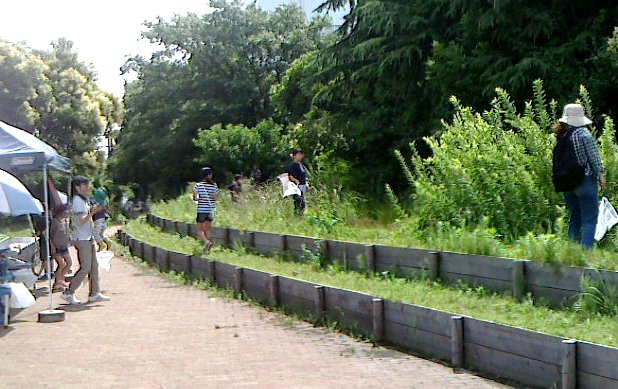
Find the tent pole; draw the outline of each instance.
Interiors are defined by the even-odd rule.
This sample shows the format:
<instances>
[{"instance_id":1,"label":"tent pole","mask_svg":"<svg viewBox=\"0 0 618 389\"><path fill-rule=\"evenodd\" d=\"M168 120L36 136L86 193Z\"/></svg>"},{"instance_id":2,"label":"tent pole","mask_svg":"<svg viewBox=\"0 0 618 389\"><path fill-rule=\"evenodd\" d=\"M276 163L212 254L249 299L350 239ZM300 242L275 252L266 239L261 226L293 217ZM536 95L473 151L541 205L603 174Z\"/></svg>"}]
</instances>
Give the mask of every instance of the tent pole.
<instances>
[{"instance_id":1,"label":"tent pole","mask_svg":"<svg viewBox=\"0 0 618 389\"><path fill-rule=\"evenodd\" d=\"M45 205L46 240L47 249L46 252L47 271L49 286L49 309L53 310L52 291L51 267L50 252L51 245L50 241L51 237L50 238L49 211L48 186L48 171L47 164L45 161L43 168L44 195Z\"/></svg>"}]
</instances>

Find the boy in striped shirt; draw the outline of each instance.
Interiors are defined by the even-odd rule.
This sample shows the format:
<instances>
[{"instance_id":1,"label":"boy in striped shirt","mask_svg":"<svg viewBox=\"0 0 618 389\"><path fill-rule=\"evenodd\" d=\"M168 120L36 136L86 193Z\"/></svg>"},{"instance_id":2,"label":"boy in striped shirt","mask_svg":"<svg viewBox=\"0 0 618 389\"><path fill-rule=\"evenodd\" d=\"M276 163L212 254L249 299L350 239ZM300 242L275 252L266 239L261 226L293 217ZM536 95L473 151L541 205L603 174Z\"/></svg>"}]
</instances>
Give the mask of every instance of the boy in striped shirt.
<instances>
[{"instance_id":1,"label":"boy in striped shirt","mask_svg":"<svg viewBox=\"0 0 618 389\"><path fill-rule=\"evenodd\" d=\"M193 194L193 200L197 202L197 230L198 234L205 244L207 252L210 252L213 245L211 237L211 227L214 220L216 207L216 202L219 196L219 190L217 186L213 181L213 170L209 167L205 167L200 170L201 181L195 184Z\"/></svg>"}]
</instances>

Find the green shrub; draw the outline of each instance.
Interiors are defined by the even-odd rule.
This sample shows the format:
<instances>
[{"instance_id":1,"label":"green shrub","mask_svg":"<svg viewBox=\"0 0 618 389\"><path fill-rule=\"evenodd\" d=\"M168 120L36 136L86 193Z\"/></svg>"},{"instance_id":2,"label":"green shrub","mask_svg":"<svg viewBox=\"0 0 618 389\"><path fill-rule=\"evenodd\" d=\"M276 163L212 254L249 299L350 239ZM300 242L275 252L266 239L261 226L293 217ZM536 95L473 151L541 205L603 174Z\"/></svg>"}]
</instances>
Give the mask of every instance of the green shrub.
<instances>
[{"instance_id":1,"label":"green shrub","mask_svg":"<svg viewBox=\"0 0 618 389\"><path fill-rule=\"evenodd\" d=\"M473 229L477 226L484 225L495 229L498 236L509 241L514 240L529 233L539 235L555 233L560 228L560 219L564 215L563 196L555 192L551 180L552 150L556 140L549 127L557 120L555 101L547 103L541 80L534 83L534 100L526 103L523 113L519 113L506 92L499 88L489 111L481 114L461 105L455 97L451 98L456 110L452 123L444 123L444 131L438 136L425 138L432 151L432 156L425 159L415 156L412 161L414 191L412 213L419 220L421 228L432 227L442 223L457 227L467 226ZM611 180L618 172L618 150L612 121L607 117L600 141L600 149L611 182L610 193L617 193L618 182ZM592 117L590 100L586 90L582 87L580 92L582 103ZM399 158L407 177L409 170L406 163ZM547 236L545 245L553 244ZM545 254L546 259L551 260L551 254Z\"/></svg>"}]
</instances>

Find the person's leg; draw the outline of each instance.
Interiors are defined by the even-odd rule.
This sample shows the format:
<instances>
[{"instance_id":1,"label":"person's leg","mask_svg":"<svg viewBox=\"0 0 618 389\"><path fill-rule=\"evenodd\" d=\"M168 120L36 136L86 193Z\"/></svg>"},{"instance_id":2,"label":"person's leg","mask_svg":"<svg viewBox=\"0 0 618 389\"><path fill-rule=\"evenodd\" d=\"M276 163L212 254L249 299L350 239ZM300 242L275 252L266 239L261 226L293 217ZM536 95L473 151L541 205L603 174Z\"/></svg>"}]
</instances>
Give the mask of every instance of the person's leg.
<instances>
[{"instance_id":1,"label":"person's leg","mask_svg":"<svg viewBox=\"0 0 618 389\"><path fill-rule=\"evenodd\" d=\"M97 246L97 251L101 251L107 248L105 241L104 233L105 229L105 219L98 219L94 221L94 235Z\"/></svg>"},{"instance_id":2,"label":"person's leg","mask_svg":"<svg viewBox=\"0 0 618 389\"><path fill-rule=\"evenodd\" d=\"M581 220L582 228L581 243L585 248L592 249L595 242L594 237L598 216L599 205L598 196L598 186L595 178L591 176L586 176L582 185L576 190L576 194L578 195L579 205L581 212Z\"/></svg>"},{"instance_id":3,"label":"person's leg","mask_svg":"<svg viewBox=\"0 0 618 389\"><path fill-rule=\"evenodd\" d=\"M197 225L197 231L198 235L200 238L204 243L205 244L207 244L208 240L206 237L205 224L205 222L198 222Z\"/></svg>"},{"instance_id":4,"label":"person's leg","mask_svg":"<svg viewBox=\"0 0 618 389\"><path fill-rule=\"evenodd\" d=\"M91 261L92 264L90 274L89 272L90 288L90 292L89 296L93 297L100 293L100 281L99 264L96 255L96 249L95 245L91 243L90 245Z\"/></svg>"},{"instance_id":5,"label":"person's leg","mask_svg":"<svg viewBox=\"0 0 618 389\"><path fill-rule=\"evenodd\" d=\"M297 214L301 214L304 212L305 202L304 204L304 199L302 195L295 195L297 194L293 195L294 203L294 209Z\"/></svg>"},{"instance_id":6,"label":"person's leg","mask_svg":"<svg viewBox=\"0 0 618 389\"><path fill-rule=\"evenodd\" d=\"M56 272L55 273L55 277L54 288L58 288L65 287L66 262L65 261L63 257L63 256L57 254L54 258L57 264Z\"/></svg>"},{"instance_id":7,"label":"person's leg","mask_svg":"<svg viewBox=\"0 0 618 389\"><path fill-rule=\"evenodd\" d=\"M211 233L212 225L212 220L208 220L203 223L204 225L204 235L206 240L205 241L207 251L210 252L211 248L212 248L213 244Z\"/></svg>"},{"instance_id":8,"label":"person's leg","mask_svg":"<svg viewBox=\"0 0 618 389\"><path fill-rule=\"evenodd\" d=\"M94 247L92 241L76 241L74 245L77 252L77 257L80 267L73 277L70 284L65 293L68 294L74 294L78 288L79 288L86 277L91 271Z\"/></svg>"},{"instance_id":9,"label":"person's leg","mask_svg":"<svg viewBox=\"0 0 618 389\"><path fill-rule=\"evenodd\" d=\"M66 266L65 277L68 273L69 275L72 271L72 267L73 263L72 258L70 252L67 253L67 254L63 256L66 263Z\"/></svg>"},{"instance_id":10,"label":"person's leg","mask_svg":"<svg viewBox=\"0 0 618 389\"><path fill-rule=\"evenodd\" d=\"M577 242L581 242L581 228L582 224L581 213L578 196L573 192L565 192L564 197L566 204L570 214L568 229L568 235L570 239Z\"/></svg>"},{"instance_id":11,"label":"person's leg","mask_svg":"<svg viewBox=\"0 0 618 389\"><path fill-rule=\"evenodd\" d=\"M64 256L63 254L63 259L65 264L65 268L63 272L62 279L66 287L70 284L66 281L66 276L68 275L70 270L72 266L72 260L71 256L69 252L67 252Z\"/></svg>"}]
</instances>

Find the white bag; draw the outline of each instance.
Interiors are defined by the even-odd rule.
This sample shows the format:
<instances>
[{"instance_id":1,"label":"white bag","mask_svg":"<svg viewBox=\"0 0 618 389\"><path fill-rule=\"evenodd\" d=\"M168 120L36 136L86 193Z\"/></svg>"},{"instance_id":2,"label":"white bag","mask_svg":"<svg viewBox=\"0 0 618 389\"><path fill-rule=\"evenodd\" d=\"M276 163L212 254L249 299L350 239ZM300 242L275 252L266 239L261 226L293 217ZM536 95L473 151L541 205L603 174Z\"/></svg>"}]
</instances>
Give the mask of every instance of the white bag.
<instances>
[{"instance_id":1,"label":"white bag","mask_svg":"<svg viewBox=\"0 0 618 389\"><path fill-rule=\"evenodd\" d=\"M289 180L288 173L282 173L284 174L280 174L277 178L281 181L283 189L283 193L282 196L283 198L294 195L301 195L301 191L297 185Z\"/></svg>"},{"instance_id":2,"label":"white bag","mask_svg":"<svg viewBox=\"0 0 618 389\"><path fill-rule=\"evenodd\" d=\"M20 282L21 283L10 283L8 284L11 290L11 294L9 298L9 308L27 308L35 305L35 299L34 297L24 284Z\"/></svg>"},{"instance_id":3,"label":"white bag","mask_svg":"<svg viewBox=\"0 0 618 389\"><path fill-rule=\"evenodd\" d=\"M102 250L104 251L97 252L96 255L98 263L100 268L106 271L109 271L111 266L111 259L113 258L114 254L113 252L106 250Z\"/></svg>"},{"instance_id":4,"label":"white bag","mask_svg":"<svg viewBox=\"0 0 618 389\"><path fill-rule=\"evenodd\" d=\"M600 241L611 228L618 223L618 214L613 206L606 197L602 197L599 207L599 211L597 223L594 237L596 241Z\"/></svg>"}]
</instances>

